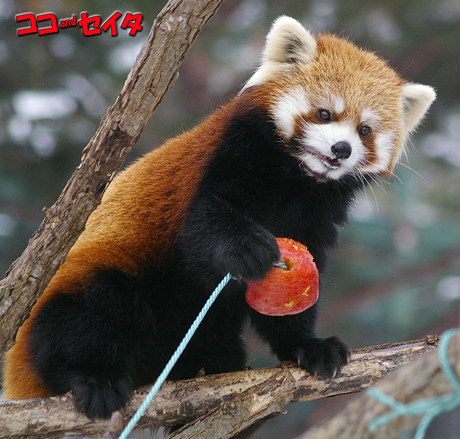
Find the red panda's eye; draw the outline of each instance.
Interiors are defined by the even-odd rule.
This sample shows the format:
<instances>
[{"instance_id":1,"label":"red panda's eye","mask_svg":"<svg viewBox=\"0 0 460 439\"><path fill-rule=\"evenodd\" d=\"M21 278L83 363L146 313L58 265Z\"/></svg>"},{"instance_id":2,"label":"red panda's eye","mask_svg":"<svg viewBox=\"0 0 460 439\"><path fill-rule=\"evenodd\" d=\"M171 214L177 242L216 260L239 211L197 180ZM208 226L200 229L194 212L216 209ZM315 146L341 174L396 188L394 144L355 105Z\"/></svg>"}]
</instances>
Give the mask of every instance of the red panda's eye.
<instances>
[{"instance_id":1,"label":"red panda's eye","mask_svg":"<svg viewBox=\"0 0 460 439\"><path fill-rule=\"evenodd\" d=\"M322 109L318 111L318 119L322 121L327 122L331 121L332 118L331 113L330 111Z\"/></svg>"},{"instance_id":2,"label":"red panda's eye","mask_svg":"<svg viewBox=\"0 0 460 439\"><path fill-rule=\"evenodd\" d=\"M366 126L362 126L359 130L359 133L361 137L368 137L370 135L371 131L370 127Z\"/></svg>"}]
</instances>

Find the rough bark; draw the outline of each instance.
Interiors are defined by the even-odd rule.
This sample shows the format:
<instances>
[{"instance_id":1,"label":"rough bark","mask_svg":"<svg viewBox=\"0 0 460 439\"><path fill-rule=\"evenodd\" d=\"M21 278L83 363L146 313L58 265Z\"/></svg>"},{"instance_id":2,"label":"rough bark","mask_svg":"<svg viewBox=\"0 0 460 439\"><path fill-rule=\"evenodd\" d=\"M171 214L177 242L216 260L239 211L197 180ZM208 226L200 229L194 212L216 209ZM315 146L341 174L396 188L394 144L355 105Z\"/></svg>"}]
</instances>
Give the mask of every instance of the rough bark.
<instances>
[{"instance_id":1,"label":"rough bark","mask_svg":"<svg viewBox=\"0 0 460 439\"><path fill-rule=\"evenodd\" d=\"M369 431L369 424L379 416L390 411L388 407L364 392L342 410L326 422L315 427L299 437L297 439L387 439L393 439L398 438L407 431L415 429L422 417L401 416L376 431ZM445 395L454 391L441 368L437 352L432 352L418 359L405 367L394 372L377 384L376 388L387 395L404 404L423 399ZM456 335L449 344L449 359L455 373L460 378L460 336Z\"/></svg>"},{"instance_id":2,"label":"rough bark","mask_svg":"<svg viewBox=\"0 0 460 439\"><path fill-rule=\"evenodd\" d=\"M29 245L22 255L10 268L5 278L0 283L0 355L12 346L18 328L27 317L33 305L65 258L68 252L84 228L87 218L100 202L105 189L113 178L129 152L136 143L149 118L177 77L180 64L199 33L224 0L170 0L158 16L116 101L103 118L97 131L84 150L81 163L75 171L55 204L45 211L45 217L41 225L29 241Z\"/></svg>"},{"instance_id":3,"label":"rough bark","mask_svg":"<svg viewBox=\"0 0 460 439\"><path fill-rule=\"evenodd\" d=\"M371 385L392 370L435 348L437 339L429 338L398 345L387 345L354 351L351 363L343 368L339 376L330 380L320 380L310 376L301 369L292 365L203 377L179 382L166 382L157 395L136 427L143 428L191 422L184 431L175 433L174 438L203 438L230 437L257 421L267 416L284 412L286 405L293 402L309 400L346 393L358 392ZM71 395L30 400L6 401L0 403L0 438L39 438L61 437L67 434L101 434L108 429L109 421L92 422L82 415L75 412ZM135 392L132 403L122 413L125 425L143 401L149 388Z\"/></svg>"}]
</instances>

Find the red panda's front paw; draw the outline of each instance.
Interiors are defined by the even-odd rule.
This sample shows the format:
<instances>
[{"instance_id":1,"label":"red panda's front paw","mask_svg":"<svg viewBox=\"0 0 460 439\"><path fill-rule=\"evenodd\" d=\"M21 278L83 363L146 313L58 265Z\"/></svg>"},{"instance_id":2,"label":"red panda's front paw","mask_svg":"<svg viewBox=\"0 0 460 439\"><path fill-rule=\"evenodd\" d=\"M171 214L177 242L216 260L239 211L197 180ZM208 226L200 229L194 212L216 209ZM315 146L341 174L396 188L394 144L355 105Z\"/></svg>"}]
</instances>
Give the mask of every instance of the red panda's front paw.
<instances>
[{"instance_id":1,"label":"red panda's front paw","mask_svg":"<svg viewBox=\"0 0 460 439\"><path fill-rule=\"evenodd\" d=\"M260 228L252 233L242 234L229 242L224 256L222 257L221 262L226 271L231 273L236 279L245 281L252 280L261 280L272 268L274 263L278 262L280 258L280 251L275 237L270 233Z\"/></svg>"},{"instance_id":2,"label":"red panda's front paw","mask_svg":"<svg viewBox=\"0 0 460 439\"><path fill-rule=\"evenodd\" d=\"M295 353L297 359L298 365L307 371L311 375L327 378L335 377L340 371L342 367L350 362L351 356L351 349L339 338L334 336L325 339L317 338L310 340L307 346L297 349Z\"/></svg>"}]
</instances>

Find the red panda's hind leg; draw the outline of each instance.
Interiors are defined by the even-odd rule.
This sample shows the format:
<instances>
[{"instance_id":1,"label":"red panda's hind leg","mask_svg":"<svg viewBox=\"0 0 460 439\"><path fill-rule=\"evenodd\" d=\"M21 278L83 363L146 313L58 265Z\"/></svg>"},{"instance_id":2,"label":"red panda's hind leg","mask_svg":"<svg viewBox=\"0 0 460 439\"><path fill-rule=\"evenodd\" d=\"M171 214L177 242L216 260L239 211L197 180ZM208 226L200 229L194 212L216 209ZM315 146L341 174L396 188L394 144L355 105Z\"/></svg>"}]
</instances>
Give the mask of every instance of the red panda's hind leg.
<instances>
[{"instance_id":1,"label":"red panda's hind leg","mask_svg":"<svg viewBox=\"0 0 460 439\"><path fill-rule=\"evenodd\" d=\"M33 367L44 382L52 395L64 394L72 391L77 409L93 419L108 419L113 411L121 409L129 402L133 387L133 365L141 352L139 328L141 322L149 322L149 305L142 298L141 287L129 276L116 270L100 270L84 283L75 282L76 285L67 286L69 292L56 294L43 304L34 320L29 339L29 346ZM142 329L151 335L150 327L144 325Z\"/></svg>"},{"instance_id":2,"label":"red panda's hind leg","mask_svg":"<svg viewBox=\"0 0 460 439\"><path fill-rule=\"evenodd\" d=\"M130 378L111 380L104 378L86 377L80 374L73 379L71 385L75 405L80 412L85 413L90 419L109 419L113 412L122 408L128 403L131 397L133 387Z\"/></svg>"}]
</instances>

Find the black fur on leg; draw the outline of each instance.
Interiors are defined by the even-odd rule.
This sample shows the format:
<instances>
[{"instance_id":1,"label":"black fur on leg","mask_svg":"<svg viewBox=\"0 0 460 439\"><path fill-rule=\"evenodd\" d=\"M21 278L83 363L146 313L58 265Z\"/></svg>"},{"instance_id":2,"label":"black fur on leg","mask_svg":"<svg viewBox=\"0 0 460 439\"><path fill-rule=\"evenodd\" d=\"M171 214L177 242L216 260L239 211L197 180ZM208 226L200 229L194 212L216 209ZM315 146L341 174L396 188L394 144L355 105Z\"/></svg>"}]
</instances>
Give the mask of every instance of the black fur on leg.
<instances>
[{"instance_id":1,"label":"black fur on leg","mask_svg":"<svg viewBox=\"0 0 460 439\"><path fill-rule=\"evenodd\" d=\"M85 413L90 419L109 419L114 411L121 409L129 402L132 392L132 386L129 379L121 379L114 381L110 381L105 378L87 378L81 375L74 378L71 383L75 406L79 411Z\"/></svg>"},{"instance_id":2,"label":"black fur on leg","mask_svg":"<svg viewBox=\"0 0 460 439\"><path fill-rule=\"evenodd\" d=\"M340 371L342 366L349 363L351 355L351 349L339 338L335 336L324 339L320 338L313 338L307 341L304 347L299 347L296 351L298 365L303 368L312 375L326 378L335 377Z\"/></svg>"}]
</instances>

